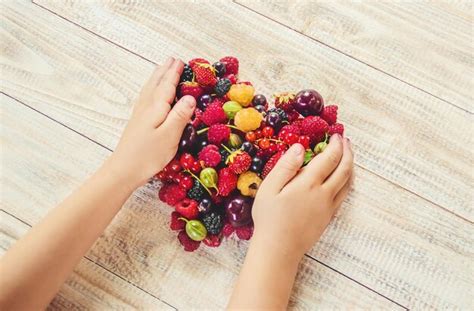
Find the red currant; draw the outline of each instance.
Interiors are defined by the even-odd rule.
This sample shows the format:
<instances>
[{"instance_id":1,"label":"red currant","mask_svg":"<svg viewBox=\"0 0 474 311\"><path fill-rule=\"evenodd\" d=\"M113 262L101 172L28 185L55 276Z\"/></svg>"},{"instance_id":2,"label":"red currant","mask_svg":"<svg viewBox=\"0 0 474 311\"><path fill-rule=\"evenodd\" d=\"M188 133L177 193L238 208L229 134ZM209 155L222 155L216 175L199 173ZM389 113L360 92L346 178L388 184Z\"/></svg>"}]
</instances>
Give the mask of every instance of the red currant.
<instances>
[{"instance_id":1,"label":"red currant","mask_svg":"<svg viewBox=\"0 0 474 311\"><path fill-rule=\"evenodd\" d=\"M284 140L287 144L291 145L298 142L299 138L299 135L295 134L290 132L291 133L286 134Z\"/></svg>"},{"instance_id":2,"label":"red currant","mask_svg":"<svg viewBox=\"0 0 474 311\"><path fill-rule=\"evenodd\" d=\"M268 152L271 154L273 154L277 152L278 150L278 148L276 144L272 143L268 148Z\"/></svg>"},{"instance_id":3,"label":"red currant","mask_svg":"<svg viewBox=\"0 0 474 311\"><path fill-rule=\"evenodd\" d=\"M307 149L310 147L310 140L309 136L303 135L304 136L300 136L298 142L302 145L303 145L304 148Z\"/></svg>"},{"instance_id":4,"label":"red currant","mask_svg":"<svg viewBox=\"0 0 474 311\"><path fill-rule=\"evenodd\" d=\"M183 168L186 169L191 169L195 161L194 157L190 154L189 153L185 153L181 156L180 161L180 163Z\"/></svg>"},{"instance_id":5,"label":"red currant","mask_svg":"<svg viewBox=\"0 0 474 311\"><path fill-rule=\"evenodd\" d=\"M255 131L255 132L257 139L262 138L262 131L260 130L259 130Z\"/></svg>"},{"instance_id":6,"label":"red currant","mask_svg":"<svg viewBox=\"0 0 474 311\"><path fill-rule=\"evenodd\" d=\"M193 179L192 177L188 175L184 175L181 179L181 182L179 184L183 189L188 190L192 188L193 184Z\"/></svg>"},{"instance_id":7,"label":"red currant","mask_svg":"<svg viewBox=\"0 0 474 311\"><path fill-rule=\"evenodd\" d=\"M268 126L267 126L262 129L262 133L264 137L272 137L274 133L274 129L272 127Z\"/></svg>"},{"instance_id":8,"label":"red currant","mask_svg":"<svg viewBox=\"0 0 474 311\"><path fill-rule=\"evenodd\" d=\"M246 133L245 138L246 140L252 143L253 142L257 139L257 136L255 132L251 131Z\"/></svg>"},{"instance_id":9,"label":"red currant","mask_svg":"<svg viewBox=\"0 0 474 311\"><path fill-rule=\"evenodd\" d=\"M268 149L270 145L270 141L268 139L264 138L259 141L259 147L262 149Z\"/></svg>"}]
</instances>

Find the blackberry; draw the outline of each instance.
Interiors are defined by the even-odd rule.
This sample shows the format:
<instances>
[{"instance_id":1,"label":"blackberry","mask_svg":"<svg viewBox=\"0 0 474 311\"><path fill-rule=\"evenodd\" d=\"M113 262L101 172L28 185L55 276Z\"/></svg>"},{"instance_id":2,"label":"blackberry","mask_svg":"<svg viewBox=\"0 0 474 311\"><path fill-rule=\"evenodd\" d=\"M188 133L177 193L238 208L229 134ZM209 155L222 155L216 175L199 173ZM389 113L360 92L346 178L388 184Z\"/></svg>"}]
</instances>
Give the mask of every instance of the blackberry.
<instances>
[{"instance_id":1,"label":"blackberry","mask_svg":"<svg viewBox=\"0 0 474 311\"><path fill-rule=\"evenodd\" d=\"M288 121L288 116L284 110L280 108L272 108L267 111L267 114L271 112L275 112L281 117L282 121Z\"/></svg>"},{"instance_id":2,"label":"blackberry","mask_svg":"<svg viewBox=\"0 0 474 311\"><path fill-rule=\"evenodd\" d=\"M221 167L225 167L226 165L226 161L227 157L231 154L226 150L224 149L220 149L219 152L221 156L221 161L219 165Z\"/></svg>"},{"instance_id":3,"label":"blackberry","mask_svg":"<svg viewBox=\"0 0 474 311\"><path fill-rule=\"evenodd\" d=\"M195 179L192 188L187 192L187 196L191 199L195 200L199 202L200 201L207 196L206 190L203 187L198 180Z\"/></svg>"},{"instance_id":4,"label":"blackberry","mask_svg":"<svg viewBox=\"0 0 474 311\"><path fill-rule=\"evenodd\" d=\"M226 65L224 63L220 62L215 62L212 66L214 67L217 76L220 77L224 76L226 72Z\"/></svg>"},{"instance_id":5,"label":"blackberry","mask_svg":"<svg viewBox=\"0 0 474 311\"><path fill-rule=\"evenodd\" d=\"M217 213L213 212L210 213L205 215L204 215L201 220L204 225L209 233L215 235L219 234L223 227L223 219L221 215Z\"/></svg>"},{"instance_id":6,"label":"blackberry","mask_svg":"<svg viewBox=\"0 0 474 311\"><path fill-rule=\"evenodd\" d=\"M185 64L184 67L183 71L180 78L180 83L188 81L193 81L194 79L194 73L193 71L189 65Z\"/></svg>"},{"instance_id":7,"label":"blackberry","mask_svg":"<svg viewBox=\"0 0 474 311\"><path fill-rule=\"evenodd\" d=\"M229 90L232 84L230 80L226 78L221 78L223 79L219 79L215 86L214 90L217 96L220 97L224 96Z\"/></svg>"}]
</instances>

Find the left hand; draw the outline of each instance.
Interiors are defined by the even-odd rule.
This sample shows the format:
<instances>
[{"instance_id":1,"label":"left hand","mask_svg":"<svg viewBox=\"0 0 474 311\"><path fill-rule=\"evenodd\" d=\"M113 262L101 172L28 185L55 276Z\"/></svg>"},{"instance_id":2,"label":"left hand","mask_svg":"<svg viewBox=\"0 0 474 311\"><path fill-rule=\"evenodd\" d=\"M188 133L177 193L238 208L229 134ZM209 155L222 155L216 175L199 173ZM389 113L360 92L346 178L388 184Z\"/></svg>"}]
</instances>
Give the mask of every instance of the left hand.
<instances>
[{"instance_id":1,"label":"left hand","mask_svg":"<svg viewBox=\"0 0 474 311\"><path fill-rule=\"evenodd\" d=\"M120 177L133 189L144 184L155 174L163 169L175 156L183 130L191 118L196 104L195 99L191 96L183 96L171 110L176 90L184 65L182 61L169 58L162 66L158 66L144 86L136 103L131 117L124 131L116 149L105 165L112 170L113 175Z\"/></svg>"}]
</instances>

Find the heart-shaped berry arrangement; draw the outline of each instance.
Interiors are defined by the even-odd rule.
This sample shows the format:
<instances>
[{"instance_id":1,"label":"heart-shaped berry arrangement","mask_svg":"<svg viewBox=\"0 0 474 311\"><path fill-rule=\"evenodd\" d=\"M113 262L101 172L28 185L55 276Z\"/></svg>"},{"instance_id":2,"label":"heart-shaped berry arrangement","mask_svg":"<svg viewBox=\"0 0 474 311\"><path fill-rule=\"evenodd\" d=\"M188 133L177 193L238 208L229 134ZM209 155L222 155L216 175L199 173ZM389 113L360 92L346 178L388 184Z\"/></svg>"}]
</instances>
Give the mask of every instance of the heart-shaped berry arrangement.
<instances>
[{"instance_id":1,"label":"heart-shaped berry arrangement","mask_svg":"<svg viewBox=\"0 0 474 311\"><path fill-rule=\"evenodd\" d=\"M306 148L305 164L325 149L329 136L336 133L343 135L344 126L337 122L337 105L324 106L323 98L317 91L308 89L295 93L287 92L274 95L274 103L270 106L264 95L256 94L252 83L238 80L239 62L237 58L228 56L211 65L207 60L200 58L193 59L184 67L177 93L179 98L185 95L190 95L196 98L197 106L192 122L186 126L181 139L177 156L156 176L164 183L159 192L159 199L174 207L171 217L170 229L179 231L178 238L186 251L195 251L202 243L211 247L219 246L223 236L228 237L235 232L239 239L247 240L251 238L253 231L251 210L254 198L261 183L287 149L294 143L300 143Z\"/></svg>"}]
</instances>

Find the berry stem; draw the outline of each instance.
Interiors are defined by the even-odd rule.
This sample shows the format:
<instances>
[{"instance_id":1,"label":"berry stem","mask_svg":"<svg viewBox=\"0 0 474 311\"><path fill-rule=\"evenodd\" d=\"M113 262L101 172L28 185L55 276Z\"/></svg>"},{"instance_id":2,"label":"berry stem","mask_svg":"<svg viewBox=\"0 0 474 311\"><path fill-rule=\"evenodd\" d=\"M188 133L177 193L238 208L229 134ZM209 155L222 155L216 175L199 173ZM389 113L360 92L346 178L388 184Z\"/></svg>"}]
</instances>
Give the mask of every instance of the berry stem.
<instances>
[{"instance_id":1,"label":"berry stem","mask_svg":"<svg viewBox=\"0 0 474 311\"><path fill-rule=\"evenodd\" d=\"M225 149L225 150L231 154L234 152L228 148L228 147L223 144L220 145Z\"/></svg>"},{"instance_id":2,"label":"berry stem","mask_svg":"<svg viewBox=\"0 0 474 311\"><path fill-rule=\"evenodd\" d=\"M205 189L209 194L210 195L212 196L212 192L209 189L209 188L204 185L199 178L200 177L198 177L190 171L189 170L185 170L185 172L189 173L192 177L196 179Z\"/></svg>"},{"instance_id":3,"label":"berry stem","mask_svg":"<svg viewBox=\"0 0 474 311\"><path fill-rule=\"evenodd\" d=\"M207 127L202 129L198 131L197 132L198 136L199 135L203 133L204 133L209 130L209 127ZM226 126L233 129L239 130L236 126L228 124L225 124L225 126Z\"/></svg>"}]
</instances>

